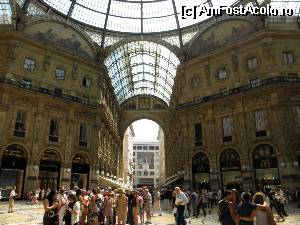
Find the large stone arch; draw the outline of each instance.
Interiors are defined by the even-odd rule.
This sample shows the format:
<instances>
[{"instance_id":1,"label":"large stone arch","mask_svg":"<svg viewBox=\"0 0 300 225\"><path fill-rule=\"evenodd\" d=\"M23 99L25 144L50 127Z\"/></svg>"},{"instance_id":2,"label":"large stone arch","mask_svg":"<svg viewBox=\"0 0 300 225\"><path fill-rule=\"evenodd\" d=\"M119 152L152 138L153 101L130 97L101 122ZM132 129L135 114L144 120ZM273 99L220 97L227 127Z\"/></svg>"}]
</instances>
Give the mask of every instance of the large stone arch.
<instances>
[{"instance_id":1,"label":"large stone arch","mask_svg":"<svg viewBox=\"0 0 300 225\"><path fill-rule=\"evenodd\" d=\"M138 120L144 119L148 119L153 121L157 123L163 130L165 134L165 132L167 128L167 117L168 119L167 110L167 106L165 102L154 96L135 96L125 101L121 106L122 111L121 113L120 132L120 136L123 138L127 128L134 122ZM141 98L143 100L146 98L149 102L149 107L141 107L140 102Z\"/></svg>"}]
</instances>

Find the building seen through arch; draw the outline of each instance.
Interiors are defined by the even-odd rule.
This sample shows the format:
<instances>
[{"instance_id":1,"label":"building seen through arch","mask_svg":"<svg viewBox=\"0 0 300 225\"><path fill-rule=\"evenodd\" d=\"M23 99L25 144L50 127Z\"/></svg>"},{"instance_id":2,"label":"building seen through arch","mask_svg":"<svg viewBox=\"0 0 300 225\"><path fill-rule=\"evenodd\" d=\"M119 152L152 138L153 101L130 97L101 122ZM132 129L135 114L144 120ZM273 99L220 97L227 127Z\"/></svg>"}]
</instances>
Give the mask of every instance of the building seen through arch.
<instances>
[{"instance_id":1,"label":"building seen through arch","mask_svg":"<svg viewBox=\"0 0 300 225\"><path fill-rule=\"evenodd\" d=\"M2 0L0 11L0 185L4 194L15 185L21 196L37 187L56 189L60 186L76 186L92 189L99 187L129 187L133 185L133 159L128 150L132 143L129 139L128 127L136 120L149 119L158 123L161 129L158 146L165 148L159 160L163 168L160 172L159 185L163 187L176 184L186 187L217 189L236 188L240 190L251 189L263 190L279 184L294 189L300 182L299 158L300 134L300 50L294 46L299 46L299 15L300 3L296 1L230 1L202 0L196 1L209 7L251 5L263 7L268 3L279 9L293 9L294 15L283 16L233 16L223 15L216 17L202 15L193 20L182 9L194 8L195 1L186 0L146 1L74 1L39 0L25 1ZM149 162L150 158L146 156L143 160Z\"/></svg>"}]
</instances>

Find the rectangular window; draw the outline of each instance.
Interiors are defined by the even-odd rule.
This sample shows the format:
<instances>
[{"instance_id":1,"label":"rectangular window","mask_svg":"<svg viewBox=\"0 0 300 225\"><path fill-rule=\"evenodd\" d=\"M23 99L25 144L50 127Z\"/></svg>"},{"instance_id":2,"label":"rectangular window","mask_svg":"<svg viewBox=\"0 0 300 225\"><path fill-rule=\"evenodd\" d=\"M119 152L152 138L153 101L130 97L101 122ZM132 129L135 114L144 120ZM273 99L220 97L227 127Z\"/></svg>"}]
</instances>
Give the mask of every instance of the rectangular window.
<instances>
[{"instance_id":1,"label":"rectangular window","mask_svg":"<svg viewBox=\"0 0 300 225\"><path fill-rule=\"evenodd\" d=\"M154 171L150 171L150 176L154 176Z\"/></svg>"},{"instance_id":2,"label":"rectangular window","mask_svg":"<svg viewBox=\"0 0 300 225\"><path fill-rule=\"evenodd\" d=\"M82 86L85 88L90 88L91 86L91 79L87 78L88 77L83 77L82 80Z\"/></svg>"},{"instance_id":3,"label":"rectangular window","mask_svg":"<svg viewBox=\"0 0 300 225\"><path fill-rule=\"evenodd\" d=\"M87 147L87 129L85 124L80 124L79 141L79 146L83 147Z\"/></svg>"},{"instance_id":4,"label":"rectangular window","mask_svg":"<svg viewBox=\"0 0 300 225\"><path fill-rule=\"evenodd\" d=\"M254 113L255 123L256 133L256 137L266 136L266 121L265 114L264 110L256 110Z\"/></svg>"},{"instance_id":5,"label":"rectangular window","mask_svg":"<svg viewBox=\"0 0 300 225\"><path fill-rule=\"evenodd\" d=\"M227 77L227 72L225 67L221 69L218 71L218 79L221 80L228 78Z\"/></svg>"},{"instance_id":6,"label":"rectangular window","mask_svg":"<svg viewBox=\"0 0 300 225\"><path fill-rule=\"evenodd\" d=\"M137 150L142 150L142 146L137 146Z\"/></svg>"},{"instance_id":7,"label":"rectangular window","mask_svg":"<svg viewBox=\"0 0 300 225\"><path fill-rule=\"evenodd\" d=\"M257 58L255 57L253 57L247 60L247 66L249 70L256 69L258 67Z\"/></svg>"},{"instance_id":8,"label":"rectangular window","mask_svg":"<svg viewBox=\"0 0 300 225\"><path fill-rule=\"evenodd\" d=\"M291 64L295 62L295 60L292 52L283 52L283 59L286 64Z\"/></svg>"},{"instance_id":9,"label":"rectangular window","mask_svg":"<svg viewBox=\"0 0 300 225\"><path fill-rule=\"evenodd\" d=\"M58 142L58 135L59 125L58 120L54 119L52 119L50 123L49 137L49 141L52 142Z\"/></svg>"},{"instance_id":10,"label":"rectangular window","mask_svg":"<svg viewBox=\"0 0 300 225\"><path fill-rule=\"evenodd\" d=\"M202 124L200 123L196 123L195 126L195 146L202 146L203 142L202 144Z\"/></svg>"},{"instance_id":11,"label":"rectangular window","mask_svg":"<svg viewBox=\"0 0 300 225\"><path fill-rule=\"evenodd\" d=\"M232 122L230 117L223 117L222 119L223 135L223 142L228 142L232 141Z\"/></svg>"},{"instance_id":12,"label":"rectangular window","mask_svg":"<svg viewBox=\"0 0 300 225\"><path fill-rule=\"evenodd\" d=\"M148 146L143 146L143 150L148 150Z\"/></svg>"},{"instance_id":13,"label":"rectangular window","mask_svg":"<svg viewBox=\"0 0 300 225\"><path fill-rule=\"evenodd\" d=\"M65 70L61 68L56 68L55 71L55 78L58 80L64 80L65 78Z\"/></svg>"},{"instance_id":14,"label":"rectangular window","mask_svg":"<svg viewBox=\"0 0 300 225\"><path fill-rule=\"evenodd\" d=\"M26 69L28 71L35 71L36 65L36 61L34 59L28 58L26 57L24 61L24 69Z\"/></svg>"},{"instance_id":15,"label":"rectangular window","mask_svg":"<svg viewBox=\"0 0 300 225\"><path fill-rule=\"evenodd\" d=\"M31 86L31 81L30 80L22 79L20 82L20 86L26 88L30 88Z\"/></svg>"},{"instance_id":16,"label":"rectangular window","mask_svg":"<svg viewBox=\"0 0 300 225\"><path fill-rule=\"evenodd\" d=\"M26 116L26 112L22 111L18 111L16 117L15 128L14 132L14 136L19 137L25 137L25 124Z\"/></svg>"},{"instance_id":17,"label":"rectangular window","mask_svg":"<svg viewBox=\"0 0 300 225\"><path fill-rule=\"evenodd\" d=\"M141 176L141 171L137 171L137 176Z\"/></svg>"}]
</instances>

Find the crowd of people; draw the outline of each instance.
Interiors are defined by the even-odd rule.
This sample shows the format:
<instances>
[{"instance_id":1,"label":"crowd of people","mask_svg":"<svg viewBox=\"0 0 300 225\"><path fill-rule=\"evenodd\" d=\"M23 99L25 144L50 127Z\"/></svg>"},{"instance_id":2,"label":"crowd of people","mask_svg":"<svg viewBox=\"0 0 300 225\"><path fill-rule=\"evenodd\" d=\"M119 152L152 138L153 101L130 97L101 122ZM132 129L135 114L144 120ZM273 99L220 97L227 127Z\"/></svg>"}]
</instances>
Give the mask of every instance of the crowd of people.
<instances>
[{"instance_id":1,"label":"crowd of people","mask_svg":"<svg viewBox=\"0 0 300 225\"><path fill-rule=\"evenodd\" d=\"M212 209L216 208L219 220L222 225L253 225L255 219L257 225L272 225L276 224L273 216L272 209L278 214L278 218L284 219L288 215L285 209L285 205L291 197L279 187L275 187L264 193L262 192L250 193L250 191L244 192L240 195L236 189L228 190L223 192L214 190L190 190L192 189L185 190L178 187L174 189L157 190L152 192L146 188L138 190L108 189L87 190L80 189L76 186L72 189L65 190L63 186L57 191L47 189L46 191L38 189L28 193L28 203L35 204L42 202L45 210L43 221L44 225L107 225L123 225L127 224L131 225L144 224L151 224L151 218L153 215L162 216L162 210L168 210L173 209L176 225L187 225L186 218L191 216L195 217L199 217L201 210L204 217L212 212ZM14 187L10 193L9 208L9 212L13 212L13 207L14 199L17 195ZM298 207L300 207L300 189L297 189L295 197L298 201Z\"/></svg>"},{"instance_id":2,"label":"crowd of people","mask_svg":"<svg viewBox=\"0 0 300 225\"><path fill-rule=\"evenodd\" d=\"M71 190L66 190L61 186L58 192L54 191L53 190L46 194L43 202L45 211L43 222L44 225L80 225L86 225L84 224L95 225L104 224L109 225L113 225L117 224L122 225L126 224L137 225L139 221L143 224L150 224L153 214L162 215L160 204L160 195L159 191L152 196L148 189L134 190L112 189L110 188L87 191L83 189L75 188Z\"/></svg>"}]
</instances>

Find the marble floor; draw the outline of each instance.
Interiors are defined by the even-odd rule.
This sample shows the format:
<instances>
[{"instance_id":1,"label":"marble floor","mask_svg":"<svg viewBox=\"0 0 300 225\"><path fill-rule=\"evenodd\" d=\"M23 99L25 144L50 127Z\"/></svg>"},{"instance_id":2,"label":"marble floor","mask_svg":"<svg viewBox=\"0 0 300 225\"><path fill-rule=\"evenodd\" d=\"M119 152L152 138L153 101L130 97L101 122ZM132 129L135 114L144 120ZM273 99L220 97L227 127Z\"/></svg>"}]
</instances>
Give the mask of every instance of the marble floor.
<instances>
[{"instance_id":1,"label":"marble floor","mask_svg":"<svg viewBox=\"0 0 300 225\"><path fill-rule=\"evenodd\" d=\"M15 212L11 213L7 213L8 206L8 202L0 202L0 225L41 225L42 223L43 212L42 204L34 205L26 205L25 201L16 201L15 206ZM278 225L300 225L300 209L293 204L289 204L287 207L287 211L289 215L284 222L278 222ZM193 225L215 225L219 224L217 218L215 210L213 210L211 214L204 217L201 215L197 218L190 218L187 220L188 224ZM154 216L152 219L152 225L174 225L175 223L174 218L171 212L166 212L161 216Z\"/></svg>"}]
</instances>

